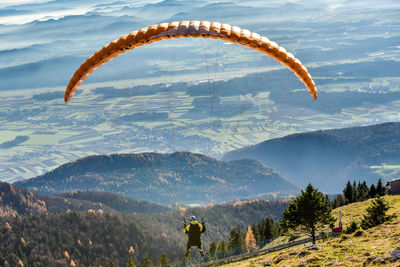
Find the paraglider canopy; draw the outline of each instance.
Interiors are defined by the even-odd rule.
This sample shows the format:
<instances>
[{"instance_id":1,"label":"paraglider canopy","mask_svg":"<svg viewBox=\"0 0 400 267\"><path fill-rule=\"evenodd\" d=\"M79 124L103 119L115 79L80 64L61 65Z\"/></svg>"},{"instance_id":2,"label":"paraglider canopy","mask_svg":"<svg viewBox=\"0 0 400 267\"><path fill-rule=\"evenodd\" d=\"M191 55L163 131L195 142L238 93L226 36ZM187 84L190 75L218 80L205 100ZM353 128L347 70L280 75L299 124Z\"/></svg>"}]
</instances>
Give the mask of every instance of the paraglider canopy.
<instances>
[{"instance_id":1,"label":"paraglider canopy","mask_svg":"<svg viewBox=\"0 0 400 267\"><path fill-rule=\"evenodd\" d=\"M96 52L83 63L74 74L69 83L65 92L64 101L67 102L71 99L78 88L87 77L97 68L111 59L127 51L143 45L158 41L175 38L188 37L196 37L218 39L235 43L254 49L269 56L289 68L304 84L314 99L317 99L317 90L314 81L305 66L296 58L284 48L267 38L238 27L227 24L222 24L218 22L198 21L182 21L180 22L163 23L140 29L113 41Z\"/></svg>"}]
</instances>

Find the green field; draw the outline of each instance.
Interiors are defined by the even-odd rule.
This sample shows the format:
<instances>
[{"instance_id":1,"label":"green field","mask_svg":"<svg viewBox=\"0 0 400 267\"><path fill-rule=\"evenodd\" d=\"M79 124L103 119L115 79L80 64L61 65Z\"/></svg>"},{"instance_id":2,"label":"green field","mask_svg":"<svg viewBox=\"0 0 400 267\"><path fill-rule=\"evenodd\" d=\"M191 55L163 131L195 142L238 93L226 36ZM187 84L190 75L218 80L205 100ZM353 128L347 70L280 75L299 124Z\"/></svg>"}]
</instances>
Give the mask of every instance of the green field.
<instances>
[{"instance_id":1,"label":"green field","mask_svg":"<svg viewBox=\"0 0 400 267\"><path fill-rule=\"evenodd\" d=\"M31 97L35 94L32 90L20 95L6 94L0 98L0 112L2 124L0 139L0 144L11 140L20 135L28 136L29 140L14 147L0 150L0 180L16 180L34 177L67 162L89 155L100 154L150 152L170 152L178 150L187 150L221 158L228 151L289 134L329 128L338 128L372 123L374 118L383 117L396 120L400 101L395 101L382 105L373 106L369 104L348 108L344 107L340 113L331 113L315 110L311 104L298 106L274 102L271 98L271 91L256 89L257 93L251 94L240 88L223 88L238 91L238 95L219 96L219 107L215 109L211 118L211 102L195 107L197 96L193 96L180 85L175 88L171 83L168 91L151 94L141 94L134 96L104 97L93 89L87 89L83 86L81 94L77 95L68 104L64 104L62 97L50 99L46 101L36 101ZM399 169L396 164L381 166L371 166L376 172L394 176ZM168 113L168 119L157 120L145 118L153 112ZM144 114L142 120L132 121L124 121L119 118L135 113ZM373 81L377 84L383 82L395 86L397 81L389 78ZM304 89L293 89L301 93L300 102L310 98ZM369 84L345 84L340 87L365 86ZM219 112L234 112L226 117ZM328 91L332 88L325 85L321 87ZM13 114L8 117L3 114Z\"/></svg>"}]
</instances>

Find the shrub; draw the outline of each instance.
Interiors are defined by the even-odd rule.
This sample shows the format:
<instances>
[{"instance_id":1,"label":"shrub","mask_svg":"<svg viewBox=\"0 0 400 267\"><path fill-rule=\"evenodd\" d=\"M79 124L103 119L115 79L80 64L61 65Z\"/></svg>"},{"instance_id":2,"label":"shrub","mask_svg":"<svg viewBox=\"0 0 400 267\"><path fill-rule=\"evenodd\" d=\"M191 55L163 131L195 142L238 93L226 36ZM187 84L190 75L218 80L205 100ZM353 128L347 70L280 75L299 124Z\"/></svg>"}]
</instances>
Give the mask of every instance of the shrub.
<instances>
[{"instance_id":1,"label":"shrub","mask_svg":"<svg viewBox=\"0 0 400 267\"><path fill-rule=\"evenodd\" d=\"M362 220L361 225L362 229L366 229L382 224L387 221L391 219L391 217L387 216L387 212L390 208L388 203L383 199L383 198L379 197L378 198L372 201L370 205L367 209L367 213Z\"/></svg>"},{"instance_id":2,"label":"shrub","mask_svg":"<svg viewBox=\"0 0 400 267\"><path fill-rule=\"evenodd\" d=\"M361 230L359 230L353 234L355 235L353 236L357 237L362 236L364 232Z\"/></svg>"},{"instance_id":3,"label":"shrub","mask_svg":"<svg viewBox=\"0 0 400 267\"><path fill-rule=\"evenodd\" d=\"M300 235L294 234L290 234L289 237L289 242L291 242L295 240L300 237Z\"/></svg>"},{"instance_id":4,"label":"shrub","mask_svg":"<svg viewBox=\"0 0 400 267\"><path fill-rule=\"evenodd\" d=\"M327 232L324 231L320 233L320 235L323 241L327 241L329 237Z\"/></svg>"},{"instance_id":5,"label":"shrub","mask_svg":"<svg viewBox=\"0 0 400 267\"><path fill-rule=\"evenodd\" d=\"M350 234L355 232L358 228L358 224L354 221L353 220L344 231L346 234Z\"/></svg>"}]
</instances>

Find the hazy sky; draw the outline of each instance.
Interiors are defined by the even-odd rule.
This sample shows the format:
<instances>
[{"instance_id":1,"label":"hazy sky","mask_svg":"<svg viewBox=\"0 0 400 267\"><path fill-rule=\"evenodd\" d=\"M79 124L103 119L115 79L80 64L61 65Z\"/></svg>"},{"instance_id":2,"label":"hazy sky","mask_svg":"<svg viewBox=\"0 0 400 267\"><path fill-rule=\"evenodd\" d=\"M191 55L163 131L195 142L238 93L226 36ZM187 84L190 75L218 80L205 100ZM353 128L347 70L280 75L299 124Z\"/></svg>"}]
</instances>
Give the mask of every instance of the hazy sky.
<instances>
[{"instance_id":1,"label":"hazy sky","mask_svg":"<svg viewBox=\"0 0 400 267\"><path fill-rule=\"evenodd\" d=\"M141 6L147 4L161 2L157 0L122 1L102 0L98 1L90 0L76 1L72 0L68 2L55 0L51 1L45 0L4 0L0 2L0 24L6 25L15 24L25 24L36 20L43 21L41 20L56 19L70 15L80 15L94 10L97 5L111 3L115 2L121 5L136 6ZM329 10L333 10L346 7L353 8L391 8L400 7L400 1L396 0L350 0L317 0L291 0L286 2L301 4L311 7L323 7ZM224 0L212 1L204 1L205 3L228 2L234 2L241 5L262 6L268 6L276 4L283 4L282 0L272 0L268 1L262 0L250 0L246 1L240 0ZM6 11L11 8L18 12L8 14ZM24 4L39 4L37 5L26 5Z\"/></svg>"},{"instance_id":2,"label":"hazy sky","mask_svg":"<svg viewBox=\"0 0 400 267\"><path fill-rule=\"evenodd\" d=\"M48 0L4 0L0 2L0 7L6 7L6 6L22 4L37 3L48 2Z\"/></svg>"}]
</instances>

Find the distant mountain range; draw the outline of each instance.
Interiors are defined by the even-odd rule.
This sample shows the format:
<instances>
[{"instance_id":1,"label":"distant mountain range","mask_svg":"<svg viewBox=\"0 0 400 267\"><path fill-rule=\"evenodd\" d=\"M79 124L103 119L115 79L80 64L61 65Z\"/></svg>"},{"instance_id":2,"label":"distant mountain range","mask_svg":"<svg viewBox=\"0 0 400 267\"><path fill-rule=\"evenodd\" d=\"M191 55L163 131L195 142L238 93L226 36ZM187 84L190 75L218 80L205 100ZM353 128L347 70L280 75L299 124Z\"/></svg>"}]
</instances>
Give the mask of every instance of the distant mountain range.
<instances>
[{"instance_id":1,"label":"distant mountain range","mask_svg":"<svg viewBox=\"0 0 400 267\"><path fill-rule=\"evenodd\" d=\"M16 182L15 185L33 192L49 195L80 191L114 192L131 198L169 204L202 204L226 202L235 199L253 199L270 197L275 194L284 195L296 192L310 182L321 190L328 193L338 193L342 191L347 180L366 180L369 184L374 183L383 176L370 167L385 164L396 165L400 163L400 123L386 123L377 125L300 133L269 140L256 145L229 152L226 156L226 161L221 161L199 154L187 152L179 152L168 154L149 153L135 154L121 154L90 156L61 166L43 175L34 178ZM65 196L71 198L92 199L100 196L78 193Z\"/></svg>"},{"instance_id":2,"label":"distant mountain range","mask_svg":"<svg viewBox=\"0 0 400 267\"><path fill-rule=\"evenodd\" d=\"M393 122L369 126L317 131L290 135L281 138L271 139L253 146L246 147L229 153L225 156L229 160L235 160L246 158L258 160L267 166L276 170L301 187L310 182L321 190L330 193L338 193L342 191L347 180L365 180L369 183L375 183L380 176L369 167L383 164L400 164L400 123Z\"/></svg>"},{"instance_id":3,"label":"distant mountain range","mask_svg":"<svg viewBox=\"0 0 400 267\"><path fill-rule=\"evenodd\" d=\"M299 191L299 187L282 177L275 171L265 167L257 161L247 159L228 162L220 161L203 155L186 152L178 152L170 154L147 153L137 154L117 154L106 156L90 156L61 166L43 175L27 180L16 182L15 185L40 194L59 194L79 190L96 191L101 192L105 191L117 193L133 198L161 203L180 204L203 204L224 202L236 199L262 198L274 194L287 194Z\"/></svg>"}]
</instances>

